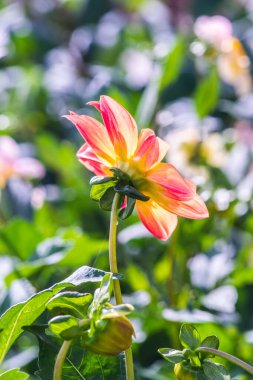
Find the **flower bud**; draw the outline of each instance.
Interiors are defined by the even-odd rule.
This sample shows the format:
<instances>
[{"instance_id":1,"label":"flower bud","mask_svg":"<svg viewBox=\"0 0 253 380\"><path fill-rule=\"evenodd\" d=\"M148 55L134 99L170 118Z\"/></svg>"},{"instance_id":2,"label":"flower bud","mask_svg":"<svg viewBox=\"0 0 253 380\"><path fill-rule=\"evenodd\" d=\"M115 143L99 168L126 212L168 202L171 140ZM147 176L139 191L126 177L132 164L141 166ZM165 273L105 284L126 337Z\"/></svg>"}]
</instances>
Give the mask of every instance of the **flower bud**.
<instances>
[{"instance_id":1,"label":"flower bud","mask_svg":"<svg viewBox=\"0 0 253 380\"><path fill-rule=\"evenodd\" d=\"M198 374L201 370L200 366L195 368L191 366L185 361L183 361L174 365L174 372L178 380L197 380L199 379Z\"/></svg>"},{"instance_id":2,"label":"flower bud","mask_svg":"<svg viewBox=\"0 0 253 380\"><path fill-rule=\"evenodd\" d=\"M120 316L113 318L103 319L104 327L101 331L95 331L94 337L88 338L88 332L82 337L81 342L82 346L98 354L115 356L121 352L127 350L131 346L132 340L132 335L134 335L134 330L132 325L130 321L124 316Z\"/></svg>"}]
</instances>

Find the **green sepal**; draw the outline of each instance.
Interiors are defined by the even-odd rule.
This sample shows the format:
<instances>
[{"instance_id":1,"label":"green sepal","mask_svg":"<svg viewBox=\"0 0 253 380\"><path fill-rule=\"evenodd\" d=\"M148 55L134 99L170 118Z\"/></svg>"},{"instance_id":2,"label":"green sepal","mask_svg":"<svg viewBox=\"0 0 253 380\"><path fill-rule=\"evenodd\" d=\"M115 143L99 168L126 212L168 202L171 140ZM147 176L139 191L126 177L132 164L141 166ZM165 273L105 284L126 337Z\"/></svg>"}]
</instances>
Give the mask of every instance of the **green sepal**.
<instances>
[{"instance_id":1,"label":"green sepal","mask_svg":"<svg viewBox=\"0 0 253 380\"><path fill-rule=\"evenodd\" d=\"M89 183L91 185L97 185L107 183L111 181L113 181L116 179L113 177L107 177L99 176L96 176L92 177Z\"/></svg>"},{"instance_id":2,"label":"green sepal","mask_svg":"<svg viewBox=\"0 0 253 380\"><path fill-rule=\"evenodd\" d=\"M230 380L231 378L227 370L223 365L206 360L205 359L202 365L203 371L206 377L211 380Z\"/></svg>"},{"instance_id":3,"label":"green sepal","mask_svg":"<svg viewBox=\"0 0 253 380\"><path fill-rule=\"evenodd\" d=\"M115 194L114 188L112 187L108 189L107 189L105 193L101 197L99 202L100 208L106 211L111 211L113 201Z\"/></svg>"},{"instance_id":4,"label":"green sepal","mask_svg":"<svg viewBox=\"0 0 253 380\"><path fill-rule=\"evenodd\" d=\"M211 336L208 336L201 342L200 347L206 347L216 349L220 348L219 347L219 341L218 337L214 335L209 335ZM215 357L215 355L207 352L199 352L200 357L204 359L205 358L211 357Z\"/></svg>"},{"instance_id":5,"label":"green sepal","mask_svg":"<svg viewBox=\"0 0 253 380\"><path fill-rule=\"evenodd\" d=\"M80 336L86 331L80 327L79 326L78 319L70 315L61 315L63 316L59 316L55 317L49 321L49 328L51 332L55 335L60 337L65 340L70 340Z\"/></svg>"},{"instance_id":6,"label":"green sepal","mask_svg":"<svg viewBox=\"0 0 253 380\"><path fill-rule=\"evenodd\" d=\"M73 292L68 291L64 292L58 294L51 299L46 305L47 309L54 314L69 314L75 317L82 318L86 315L87 309L93 298L91 294L87 293L83 293Z\"/></svg>"},{"instance_id":7,"label":"green sepal","mask_svg":"<svg viewBox=\"0 0 253 380\"><path fill-rule=\"evenodd\" d=\"M115 187L115 191L119 193L123 194L132 198L143 201L148 201L150 198L147 196L143 194L134 188L133 186L129 185L119 186L119 184L118 183Z\"/></svg>"},{"instance_id":8,"label":"green sepal","mask_svg":"<svg viewBox=\"0 0 253 380\"><path fill-rule=\"evenodd\" d=\"M185 347L194 350L200 346L201 340L200 335L196 328L192 325L186 323L181 326L179 337L181 344Z\"/></svg>"},{"instance_id":9,"label":"green sepal","mask_svg":"<svg viewBox=\"0 0 253 380\"><path fill-rule=\"evenodd\" d=\"M183 352L178 350L167 348L160 348L159 350L158 348L158 353L167 361L174 364L178 363L185 359Z\"/></svg>"},{"instance_id":10,"label":"green sepal","mask_svg":"<svg viewBox=\"0 0 253 380\"><path fill-rule=\"evenodd\" d=\"M116 306L104 307L102 309L101 316L103 319L107 319L114 318L127 315L128 314L134 310L134 307L130 304L121 304Z\"/></svg>"},{"instance_id":11,"label":"green sepal","mask_svg":"<svg viewBox=\"0 0 253 380\"><path fill-rule=\"evenodd\" d=\"M129 183L130 179L130 177L125 173L118 168L114 167L110 168L110 171L112 171L115 177L122 182L126 184L127 183Z\"/></svg>"},{"instance_id":12,"label":"green sepal","mask_svg":"<svg viewBox=\"0 0 253 380\"><path fill-rule=\"evenodd\" d=\"M120 210L119 214L119 218L123 220L128 218L132 213L134 209L136 201L137 200L130 197L127 197L127 204L125 208L121 210Z\"/></svg>"},{"instance_id":13,"label":"green sepal","mask_svg":"<svg viewBox=\"0 0 253 380\"><path fill-rule=\"evenodd\" d=\"M91 199L95 201L99 201L104 194L105 194L107 190L114 187L117 181L115 180L110 180L110 181L103 183L99 184L95 184L91 187L90 194Z\"/></svg>"},{"instance_id":14,"label":"green sepal","mask_svg":"<svg viewBox=\"0 0 253 380\"><path fill-rule=\"evenodd\" d=\"M101 198L100 201L100 208L106 211L111 211L115 193L114 187L108 189ZM123 194L120 198L117 208L119 209L122 205L124 201L124 196Z\"/></svg>"}]
</instances>

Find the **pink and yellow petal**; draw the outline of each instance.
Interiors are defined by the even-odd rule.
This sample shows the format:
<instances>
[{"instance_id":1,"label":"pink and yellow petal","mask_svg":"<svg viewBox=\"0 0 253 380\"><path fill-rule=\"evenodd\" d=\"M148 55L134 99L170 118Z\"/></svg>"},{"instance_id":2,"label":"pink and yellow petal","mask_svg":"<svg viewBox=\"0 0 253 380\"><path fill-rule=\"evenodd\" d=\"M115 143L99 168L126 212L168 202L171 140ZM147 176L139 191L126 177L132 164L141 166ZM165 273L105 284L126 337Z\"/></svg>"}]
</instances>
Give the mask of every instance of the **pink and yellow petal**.
<instances>
[{"instance_id":1,"label":"pink and yellow petal","mask_svg":"<svg viewBox=\"0 0 253 380\"><path fill-rule=\"evenodd\" d=\"M127 110L123 107L117 102L108 96L101 96L99 104L96 102L90 102L89 104L97 108L101 113L106 127L112 143L118 156L123 159L131 157L136 149L137 145L138 137L138 132L136 124L134 120Z\"/></svg>"},{"instance_id":2,"label":"pink and yellow petal","mask_svg":"<svg viewBox=\"0 0 253 380\"><path fill-rule=\"evenodd\" d=\"M194 198L188 201L182 201L182 202L175 200L172 199L166 202L162 201L158 203L168 211L179 216L180 216L191 219L203 219L208 217L209 213L207 208L204 202L201 197L197 194L195 194Z\"/></svg>"},{"instance_id":3,"label":"pink and yellow petal","mask_svg":"<svg viewBox=\"0 0 253 380\"><path fill-rule=\"evenodd\" d=\"M173 232L176 227L177 223L177 219L176 215L172 214L164 209L152 200L146 202L138 201L136 203L137 212L141 221L148 230L150 232L156 237L162 240L167 240Z\"/></svg>"},{"instance_id":4,"label":"pink and yellow petal","mask_svg":"<svg viewBox=\"0 0 253 380\"><path fill-rule=\"evenodd\" d=\"M153 130L149 129L143 129L140 133L138 141L138 145L136 151L134 155L134 162L138 162L139 166L143 168L143 170L148 170L161 161L167 152L168 148L168 144L156 136Z\"/></svg>"},{"instance_id":5,"label":"pink and yellow petal","mask_svg":"<svg viewBox=\"0 0 253 380\"><path fill-rule=\"evenodd\" d=\"M175 167L167 163L160 163L147 173L146 177L148 181L147 184L147 191L151 196L153 198L158 201L159 197L166 198L166 197L181 201L185 201L189 200L193 198L196 192L195 185L190 181L185 179L175 168Z\"/></svg>"},{"instance_id":6,"label":"pink and yellow petal","mask_svg":"<svg viewBox=\"0 0 253 380\"><path fill-rule=\"evenodd\" d=\"M93 172L98 175L107 176L111 176L112 174L108 167L106 166L102 160L97 157L88 143L85 143L79 150L77 153L77 156L80 162L89 170Z\"/></svg>"},{"instance_id":7,"label":"pink and yellow petal","mask_svg":"<svg viewBox=\"0 0 253 380\"><path fill-rule=\"evenodd\" d=\"M89 145L93 149L95 154L106 161L109 165L113 166L115 159L115 153L114 148L109 136L105 127L95 119L91 117L84 115L79 115L75 113L71 112L71 115L65 115L64 117L71 121L75 125L79 132Z\"/></svg>"}]
</instances>

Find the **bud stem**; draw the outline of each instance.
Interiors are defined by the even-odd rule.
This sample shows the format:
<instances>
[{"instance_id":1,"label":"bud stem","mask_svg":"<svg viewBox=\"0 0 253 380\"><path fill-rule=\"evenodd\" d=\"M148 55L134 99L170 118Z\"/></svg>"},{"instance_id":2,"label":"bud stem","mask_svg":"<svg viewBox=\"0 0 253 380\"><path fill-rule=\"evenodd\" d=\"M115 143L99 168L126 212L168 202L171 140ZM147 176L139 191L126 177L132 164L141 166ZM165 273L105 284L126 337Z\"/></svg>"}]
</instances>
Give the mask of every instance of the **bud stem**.
<instances>
[{"instance_id":1,"label":"bud stem","mask_svg":"<svg viewBox=\"0 0 253 380\"><path fill-rule=\"evenodd\" d=\"M62 345L60 350L57 356L54 368L54 373L53 380L62 380L62 371L63 365L69 349L72 343L72 340L68 340L68 341L65 340Z\"/></svg>"},{"instance_id":2,"label":"bud stem","mask_svg":"<svg viewBox=\"0 0 253 380\"><path fill-rule=\"evenodd\" d=\"M252 366L238 358L234 356L223 351L218 350L213 348L205 347L200 347L196 349L196 352L207 352L213 354L217 356L222 357L239 366L249 373L253 375L253 366Z\"/></svg>"},{"instance_id":3,"label":"bud stem","mask_svg":"<svg viewBox=\"0 0 253 380\"><path fill-rule=\"evenodd\" d=\"M53 380L62 380L62 370L64 362L66 358L68 352L72 343L72 340L65 340L63 343L57 356L54 368L54 373ZM88 329L90 325L90 320L88 319L84 319L79 321L79 327L81 327L84 329Z\"/></svg>"},{"instance_id":4,"label":"bud stem","mask_svg":"<svg viewBox=\"0 0 253 380\"><path fill-rule=\"evenodd\" d=\"M116 243L117 221L117 212L120 199L120 194L116 192L114 198L111 211L110 227L109 238L109 253L110 271L113 273L118 273L117 263L116 248ZM125 353L126 365L126 374L127 380L134 380L134 369L133 364L132 351L130 347ZM115 300L117 305L122 303L122 296L121 291L120 284L119 280L115 279L117 280L113 280Z\"/></svg>"}]
</instances>

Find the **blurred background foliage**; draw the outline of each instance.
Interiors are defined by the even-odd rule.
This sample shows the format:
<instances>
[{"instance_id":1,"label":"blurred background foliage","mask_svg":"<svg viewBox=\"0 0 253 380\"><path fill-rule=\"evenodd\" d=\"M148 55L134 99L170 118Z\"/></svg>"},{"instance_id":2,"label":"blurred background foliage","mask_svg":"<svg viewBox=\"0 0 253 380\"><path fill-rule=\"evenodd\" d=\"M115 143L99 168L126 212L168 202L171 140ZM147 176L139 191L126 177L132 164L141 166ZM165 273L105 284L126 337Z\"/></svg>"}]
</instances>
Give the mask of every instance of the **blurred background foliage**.
<instances>
[{"instance_id":1,"label":"blurred background foliage","mask_svg":"<svg viewBox=\"0 0 253 380\"><path fill-rule=\"evenodd\" d=\"M195 323L202 335L217 334L221 341L221 349L252 363L253 351L253 221L252 208L253 168L252 164L253 144L253 92L238 93L236 86L223 81L213 60L207 65L193 31L195 18L202 15L223 15L233 22L233 35L240 40L249 58L253 58L253 0L141 0L28 0L0 1L0 134L14 139L17 143L13 149L13 140L2 140L0 148L0 171L4 172L3 156L17 149L12 161L20 168L19 158L32 158L30 174L13 168L1 179L0 274L0 311L4 312L10 306L66 277L81 265L90 265L108 271L107 245L109 214L99 210L98 205L89 199L89 173L78 163L75 154L82 141L73 126L61 117L70 110L98 117L97 112L84 104L88 101L98 99L100 94L107 94L115 98L135 116L139 126L152 128L171 145L167 160L199 186L199 191L209 208L210 219L199 221L181 219L175 233L168 242L161 242L152 237L139 223L136 215L119 224L118 247L119 268L124 277L122 284L125 301L136 306L132 318L137 333L133 347L138 378L162 380L175 378L166 362L162 361L156 350L160 347L180 348L178 334L181 321ZM2 370L20 366L31 374L37 369L38 344L28 331L16 343L2 366ZM250 378L238 368L229 367L235 379L245 380Z\"/></svg>"}]
</instances>

